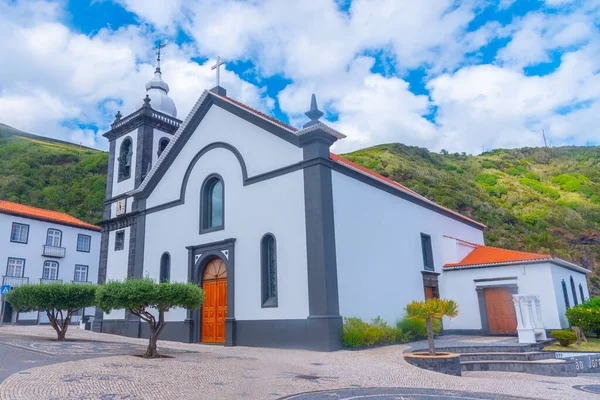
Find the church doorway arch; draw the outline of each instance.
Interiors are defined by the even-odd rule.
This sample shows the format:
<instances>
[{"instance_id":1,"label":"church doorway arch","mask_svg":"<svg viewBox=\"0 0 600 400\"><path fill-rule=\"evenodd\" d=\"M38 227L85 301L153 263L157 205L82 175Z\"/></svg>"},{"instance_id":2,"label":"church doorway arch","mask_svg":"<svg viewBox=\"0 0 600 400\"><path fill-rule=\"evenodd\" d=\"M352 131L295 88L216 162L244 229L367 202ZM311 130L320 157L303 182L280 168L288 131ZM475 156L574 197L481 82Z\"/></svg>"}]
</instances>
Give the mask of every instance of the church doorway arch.
<instances>
[{"instance_id":1,"label":"church doorway arch","mask_svg":"<svg viewBox=\"0 0 600 400\"><path fill-rule=\"evenodd\" d=\"M202 306L201 315L201 342L206 343L224 343L226 338L226 331L225 324L227 316L227 297L227 268L223 259L216 257L207 261L203 270L201 282L202 288L205 293L205 298Z\"/></svg>"}]
</instances>

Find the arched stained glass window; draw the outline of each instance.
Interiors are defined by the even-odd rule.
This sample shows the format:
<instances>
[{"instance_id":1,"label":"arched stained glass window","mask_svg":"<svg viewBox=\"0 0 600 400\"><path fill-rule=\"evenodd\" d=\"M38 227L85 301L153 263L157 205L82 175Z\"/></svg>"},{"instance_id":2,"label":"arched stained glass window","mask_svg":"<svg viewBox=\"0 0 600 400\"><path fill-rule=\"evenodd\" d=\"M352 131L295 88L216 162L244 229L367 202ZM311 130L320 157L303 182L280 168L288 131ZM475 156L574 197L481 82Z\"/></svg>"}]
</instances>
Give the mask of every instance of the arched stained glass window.
<instances>
[{"instance_id":1,"label":"arched stained glass window","mask_svg":"<svg viewBox=\"0 0 600 400\"><path fill-rule=\"evenodd\" d=\"M274 236L271 234L266 234L261 241L261 263L262 285L262 302L263 307L277 307L277 296L278 292L277 287L277 261L276 242Z\"/></svg>"},{"instance_id":2,"label":"arched stained glass window","mask_svg":"<svg viewBox=\"0 0 600 400\"><path fill-rule=\"evenodd\" d=\"M577 296L576 287L572 276L570 276L570 283L573 297L574 301L574 305L576 306L579 304Z\"/></svg>"},{"instance_id":3,"label":"arched stained glass window","mask_svg":"<svg viewBox=\"0 0 600 400\"><path fill-rule=\"evenodd\" d=\"M567 286L564 280L562 280L561 285L562 283L562 287L565 304L567 309L571 308L570 307L570 304L568 295Z\"/></svg>"},{"instance_id":4,"label":"arched stained glass window","mask_svg":"<svg viewBox=\"0 0 600 400\"><path fill-rule=\"evenodd\" d=\"M202 192L201 205L201 230L214 230L223 228L224 218L224 187L222 179L214 174L206 180L203 186Z\"/></svg>"},{"instance_id":5,"label":"arched stained glass window","mask_svg":"<svg viewBox=\"0 0 600 400\"><path fill-rule=\"evenodd\" d=\"M170 280L170 254L166 252L161 256L160 265L159 282L169 282Z\"/></svg>"}]
</instances>

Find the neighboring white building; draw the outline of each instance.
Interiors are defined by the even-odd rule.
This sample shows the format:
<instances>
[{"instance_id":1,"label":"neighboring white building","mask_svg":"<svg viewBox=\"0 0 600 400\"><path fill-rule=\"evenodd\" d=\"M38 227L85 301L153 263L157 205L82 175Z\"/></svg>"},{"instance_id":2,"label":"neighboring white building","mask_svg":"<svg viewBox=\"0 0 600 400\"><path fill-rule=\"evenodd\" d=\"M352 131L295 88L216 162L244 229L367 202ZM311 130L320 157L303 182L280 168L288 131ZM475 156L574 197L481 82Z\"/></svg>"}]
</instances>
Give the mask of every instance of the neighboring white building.
<instances>
[{"instance_id":1,"label":"neighboring white building","mask_svg":"<svg viewBox=\"0 0 600 400\"><path fill-rule=\"evenodd\" d=\"M307 122L300 131L227 97L222 86L203 92L184 122L178 120L158 67L143 106L125 118L119 112L111 130L104 135L109 140L110 152L98 283L109 280L148 276L158 281L194 282L203 287L207 297L200 311L169 310L163 338L188 342L206 342L254 346L293 347L332 350L340 348L343 317L356 316L368 320L379 315L392 324L402 317L407 302L434 296L456 298L466 317L456 322L462 331L482 332L480 319L475 319L477 299L474 280L478 273L443 270L444 263L457 263L473 249L484 244L483 225L431 201L401 185L330 152L331 145L345 136L319 121L322 115L313 96ZM121 309L108 314L97 311L93 330L137 337L148 335L146 325ZM447 240L452 235L470 243L471 249L453 250ZM555 297L549 300L560 314L553 279L538 290L548 293L554 291ZM458 286L444 280L465 277ZM576 283L582 283L587 297L587 287L578 275Z\"/></svg>"},{"instance_id":2,"label":"neighboring white building","mask_svg":"<svg viewBox=\"0 0 600 400\"><path fill-rule=\"evenodd\" d=\"M97 280L100 249L100 227L86 223L67 214L23 205L5 201L0 202L0 259L6 266L2 273L2 284L17 287L24 284L59 282L69 283L96 284ZM2 312L2 322L38 323L38 312L21 313L17 316L13 315L11 306L7 303ZM40 323L47 322L47 317L40 312ZM88 308L85 315L93 315L94 309Z\"/></svg>"},{"instance_id":3,"label":"neighboring white building","mask_svg":"<svg viewBox=\"0 0 600 400\"><path fill-rule=\"evenodd\" d=\"M443 237L446 255L440 287L444 297L454 299L460 306L460 312L458 316L444 323L445 330L457 333L514 334L516 329L515 311L512 300L512 294L539 296L544 327L548 330L567 328L568 324L564 316L567 308L579 304L589 298L586 276L590 271L581 267L549 255L514 251L479 245L451 237Z\"/></svg>"}]
</instances>

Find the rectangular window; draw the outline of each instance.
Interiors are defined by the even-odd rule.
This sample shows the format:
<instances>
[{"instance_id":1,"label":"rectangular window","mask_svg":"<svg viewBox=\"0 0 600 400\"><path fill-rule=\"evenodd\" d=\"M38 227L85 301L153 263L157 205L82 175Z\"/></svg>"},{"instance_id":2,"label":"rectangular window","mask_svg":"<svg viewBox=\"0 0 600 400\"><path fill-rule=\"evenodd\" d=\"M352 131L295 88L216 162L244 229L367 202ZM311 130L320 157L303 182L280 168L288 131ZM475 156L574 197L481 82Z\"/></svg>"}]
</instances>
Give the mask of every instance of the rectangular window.
<instances>
[{"instance_id":1,"label":"rectangular window","mask_svg":"<svg viewBox=\"0 0 600 400\"><path fill-rule=\"evenodd\" d=\"M58 277L58 263L53 261L46 261L44 264L43 270L42 279L49 280L56 280Z\"/></svg>"},{"instance_id":2,"label":"rectangular window","mask_svg":"<svg viewBox=\"0 0 600 400\"><path fill-rule=\"evenodd\" d=\"M62 232L60 230L54 229L48 229L47 234L46 246L55 247L61 247L62 236Z\"/></svg>"},{"instance_id":3,"label":"rectangular window","mask_svg":"<svg viewBox=\"0 0 600 400\"><path fill-rule=\"evenodd\" d=\"M88 266L82 265L75 265L74 280L74 281L79 282L87 282L88 276Z\"/></svg>"},{"instance_id":4,"label":"rectangular window","mask_svg":"<svg viewBox=\"0 0 600 400\"><path fill-rule=\"evenodd\" d=\"M424 267L425 270L433 271L435 270L434 265L431 239L430 235L425 234L421 233L421 242Z\"/></svg>"},{"instance_id":5,"label":"rectangular window","mask_svg":"<svg viewBox=\"0 0 600 400\"><path fill-rule=\"evenodd\" d=\"M78 234L77 241L77 251L84 252L90 252L91 242L91 236L88 235Z\"/></svg>"},{"instance_id":6,"label":"rectangular window","mask_svg":"<svg viewBox=\"0 0 600 400\"><path fill-rule=\"evenodd\" d=\"M124 248L125 235L125 231L123 230L116 232L115 237L115 251L123 250Z\"/></svg>"},{"instance_id":7,"label":"rectangular window","mask_svg":"<svg viewBox=\"0 0 600 400\"><path fill-rule=\"evenodd\" d=\"M27 243L28 239L29 225L17 223L13 222L11 232L11 237L10 241L12 242L21 243Z\"/></svg>"},{"instance_id":8,"label":"rectangular window","mask_svg":"<svg viewBox=\"0 0 600 400\"><path fill-rule=\"evenodd\" d=\"M15 258L8 258L7 268L6 272L6 276L15 277L22 277L24 271L25 259Z\"/></svg>"}]
</instances>

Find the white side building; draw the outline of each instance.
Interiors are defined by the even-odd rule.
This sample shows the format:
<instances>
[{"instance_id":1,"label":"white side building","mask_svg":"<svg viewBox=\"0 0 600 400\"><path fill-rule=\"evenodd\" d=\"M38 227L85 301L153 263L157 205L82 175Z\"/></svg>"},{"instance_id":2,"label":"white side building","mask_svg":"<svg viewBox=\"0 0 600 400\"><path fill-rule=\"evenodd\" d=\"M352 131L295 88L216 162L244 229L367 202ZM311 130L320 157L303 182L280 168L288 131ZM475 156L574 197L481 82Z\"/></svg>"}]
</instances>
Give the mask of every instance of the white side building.
<instances>
[{"instance_id":1,"label":"white side building","mask_svg":"<svg viewBox=\"0 0 600 400\"><path fill-rule=\"evenodd\" d=\"M42 209L0 200L0 262L5 263L5 268L2 272L2 284L16 287L26 284L61 282L67 283L96 284L97 280L100 249L100 227L92 225L64 213ZM38 312L13 314L11 305L7 303L2 312L2 322L38 323ZM40 323L47 322L47 316L40 314ZM85 315L93 315L94 309L88 308Z\"/></svg>"}]
</instances>

